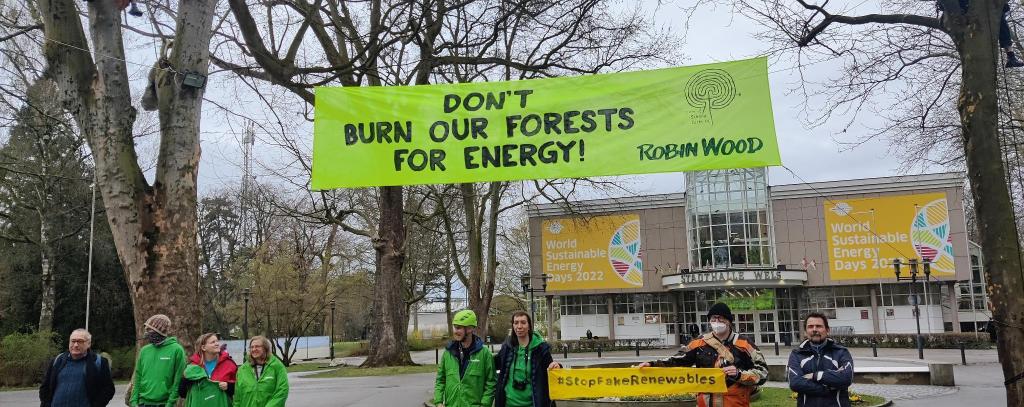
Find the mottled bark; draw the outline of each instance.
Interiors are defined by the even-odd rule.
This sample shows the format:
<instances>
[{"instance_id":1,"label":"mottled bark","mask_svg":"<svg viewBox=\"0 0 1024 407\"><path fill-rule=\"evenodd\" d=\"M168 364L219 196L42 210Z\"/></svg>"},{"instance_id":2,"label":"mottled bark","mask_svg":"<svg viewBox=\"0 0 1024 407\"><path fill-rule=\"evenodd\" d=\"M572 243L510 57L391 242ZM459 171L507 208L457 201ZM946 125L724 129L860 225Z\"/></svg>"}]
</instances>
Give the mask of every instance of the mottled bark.
<instances>
[{"instance_id":1,"label":"mottled bark","mask_svg":"<svg viewBox=\"0 0 1024 407\"><path fill-rule=\"evenodd\" d=\"M155 182L150 186L139 167L132 131L136 115L132 103L121 31L120 13L114 1L85 2L91 39L87 39L73 0L38 0L47 40L44 46L45 57L59 90L60 99L74 117L94 155L98 185L119 258L124 267L133 303L137 331L141 335L144 321L154 313L168 314L172 321L172 333L188 345L199 333L197 278L198 254L196 239L197 172L200 153L199 140L199 121L203 90L183 86L179 72L191 71L206 75L209 57L208 51L215 0L181 2L177 11L177 29L168 69L155 71L161 135ZM83 50L91 48L97 56Z\"/></svg>"},{"instance_id":2,"label":"mottled bark","mask_svg":"<svg viewBox=\"0 0 1024 407\"><path fill-rule=\"evenodd\" d=\"M40 227L40 238L39 242L41 266L41 280L40 313L38 327L38 331L52 331L53 327L53 318L55 307L55 283L52 246L50 241L51 237L51 226L45 214L39 213Z\"/></svg>"},{"instance_id":3,"label":"mottled bark","mask_svg":"<svg viewBox=\"0 0 1024 407\"><path fill-rule=\"evenodd\" d=\"M369 354L362 366L367 367L412 365L412 361L408 351L407 327L408 323L408 310L403 294L401 272L405 259L404 247L406 234L403 209L403 189L399 187L381 187L379 201L380 211L379 236L372 241L376 254L376 272L372 308L376 317L371 326L369 349Z\"/></svg>"},{"instance_id":4,"label":"mottled bark","mask_svg":"<svg viewBox=\"0 0 1024 407\"><path fill-rule=\"evenodd\" d=\"M1004 2L996 1L991 4L975 2L980 7L971 7L965 18L965 24L956 26L952 34L962 60L962 85L958 107L963 128L963 140L972 196L975 207L988 289L993 307L993 319L997 321L997 349L1005 381L1024 374L1024 353L1020 352L1024 343L1024 277L1012 202L1007 184L999 137L998 110L998 78L996 68L1000 62L999 53L996 47L996 29ZM1006 386L1007 406L1024 406L1024 381L1019 378Z\"/></svg>"}]
</instances>

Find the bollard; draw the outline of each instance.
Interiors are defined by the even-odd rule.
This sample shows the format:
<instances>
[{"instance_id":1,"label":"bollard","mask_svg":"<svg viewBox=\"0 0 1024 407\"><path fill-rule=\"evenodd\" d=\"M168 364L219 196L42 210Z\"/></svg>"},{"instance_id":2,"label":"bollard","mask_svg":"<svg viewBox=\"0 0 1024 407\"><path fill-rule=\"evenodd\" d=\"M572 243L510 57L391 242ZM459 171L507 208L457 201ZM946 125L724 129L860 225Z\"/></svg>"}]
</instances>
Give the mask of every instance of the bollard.
<instances>
[{"instance_id":1,"label":"bollard","mask_svg":"<svg viewBox=\"0 0 1024 407\"><path fill-rule=\"evenodd\" d=\"M563 358L566 359L568 358L568 345L563 345Z\"/></svg>"},{"instance_id":2,"label":"bollard","mask_svg":"<svg viewBox=\"0 0 1024 407\"><path fill-rule=\"evenodd\" d=\"M878 357L877 346L877 340L874 340L873 338L872 343L873 356L877 358Z\"/></svg>"},{"instance_id":3,"label":"bollard","mask_svg":"<svg viewBox=\"0 0 1024 407\"><path fill-rule=\"evenodd\" d=\"M597 357L600 358L602 357L602 349L601 345L598 345L597 348Z\"/></svg>"},{"instance_id":4,"label":"bollard","mask_svg":"<svg viewBox=\"0 0 1024 407\"><path fill-rule=\"evenodd\" d=\"M638 358L640 355L640 346L639 342L637 342L635 348L635 353Z\"/></svg>"},{"instance_id":5,"label":"bollard","mask_svg":"<svg viewBox=\"0 0 1024 407\"><path fill-rule=\"evenodd\" d=\"M967 365L965 350L965 345L963 341L959 341L959 345L961 356L962 361L962 365Z\"/></svg>"},{"instance_id":6,"label":"bollard","mask_svg":"<svg viewBox=\"0 0 1024 407\"><path fill-rule=\"evenodd\" d=\"M778 341L775 341L774 347L775 355L778 356L780 352L779 345Z\"/></svg>"},{"instance_id":7,"label":"bollard","mask_svg":"<svg viewBox=\"0 0 1024 407\"><path fill-rule=\"evenodd\" d=\"M435 348L435 365L438 365L439 363L439 348Z\"/></svg>"}]
</instances>

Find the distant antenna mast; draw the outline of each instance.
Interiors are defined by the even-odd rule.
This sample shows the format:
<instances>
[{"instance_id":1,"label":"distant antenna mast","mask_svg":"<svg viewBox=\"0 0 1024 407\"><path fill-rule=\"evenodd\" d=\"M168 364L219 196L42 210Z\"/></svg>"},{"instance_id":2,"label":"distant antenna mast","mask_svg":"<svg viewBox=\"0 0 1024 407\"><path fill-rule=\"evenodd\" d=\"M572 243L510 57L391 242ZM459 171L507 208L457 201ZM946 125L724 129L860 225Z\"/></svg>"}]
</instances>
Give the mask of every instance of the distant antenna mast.
<instances>
[{"instance_id":1,"label":"distant antenna mast","mask_svg":"<svg viewBox=\"0 0 1024 407\"><path fill-rule=\"evenodd\" d=\"M254 230L254 221L251 212L251 204L253 197L255 179L252 172L252 149L254 145L255 137L254 122L248 121L244 132L243 141L243 177L241 187L239 203L240 205L240 215L241 239L243 243L254 243L255 239L251 236Z\"/></svg>"}]
</instances>

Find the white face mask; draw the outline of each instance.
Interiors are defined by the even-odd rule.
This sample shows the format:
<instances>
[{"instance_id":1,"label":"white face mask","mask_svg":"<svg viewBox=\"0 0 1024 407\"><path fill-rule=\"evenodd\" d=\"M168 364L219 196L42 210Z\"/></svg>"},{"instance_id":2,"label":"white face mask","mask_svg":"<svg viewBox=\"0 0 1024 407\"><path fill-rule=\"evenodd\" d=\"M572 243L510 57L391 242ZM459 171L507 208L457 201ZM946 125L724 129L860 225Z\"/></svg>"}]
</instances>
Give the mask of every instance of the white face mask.
<instances>
[{"instance_id":1,"label":"white face mask","mask_svg":"<svg viewBox=\"0 0 1024 407\"><path fill-rule=\"evenodd\" d=\"M711 322L710 325L714 333L718 334L722 334L726 333L728 329L728 325L726 323L720 322Z\"/></svg>"}]
</instances>

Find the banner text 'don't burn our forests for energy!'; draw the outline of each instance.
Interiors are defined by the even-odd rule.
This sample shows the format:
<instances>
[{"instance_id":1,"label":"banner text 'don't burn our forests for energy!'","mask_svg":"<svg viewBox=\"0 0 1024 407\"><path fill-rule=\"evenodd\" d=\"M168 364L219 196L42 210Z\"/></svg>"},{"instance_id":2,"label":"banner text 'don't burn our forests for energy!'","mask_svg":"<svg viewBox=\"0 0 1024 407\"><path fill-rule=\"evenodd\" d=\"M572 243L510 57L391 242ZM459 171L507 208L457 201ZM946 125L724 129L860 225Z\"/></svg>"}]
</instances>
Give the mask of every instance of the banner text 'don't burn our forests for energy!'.
<instances>
[{"instance_id":1,"label":"banner text 'don't burn our forests for energy!'","mask_svg":"<svg viewBox=\"0 0 1024 407\"><path fill-rule=\"evenodd\" d=\"M779 165L780 161L771 107L765 58L646 71L503 82L381 87L321 87L316 89L312 189L583 177Z\"/></svg>"}]
</instances>

